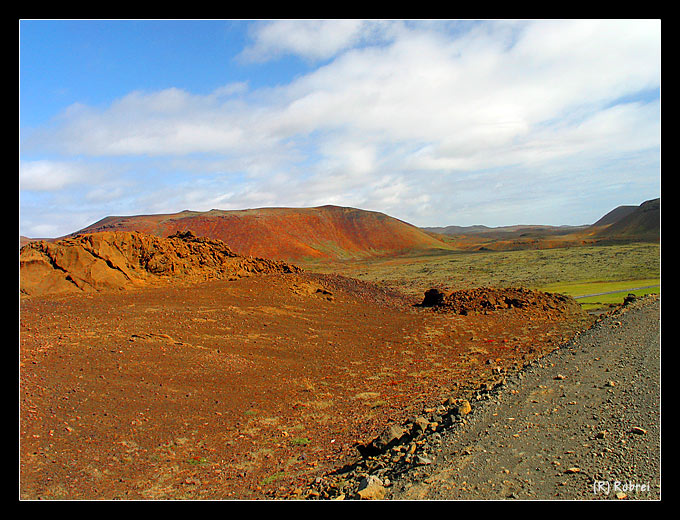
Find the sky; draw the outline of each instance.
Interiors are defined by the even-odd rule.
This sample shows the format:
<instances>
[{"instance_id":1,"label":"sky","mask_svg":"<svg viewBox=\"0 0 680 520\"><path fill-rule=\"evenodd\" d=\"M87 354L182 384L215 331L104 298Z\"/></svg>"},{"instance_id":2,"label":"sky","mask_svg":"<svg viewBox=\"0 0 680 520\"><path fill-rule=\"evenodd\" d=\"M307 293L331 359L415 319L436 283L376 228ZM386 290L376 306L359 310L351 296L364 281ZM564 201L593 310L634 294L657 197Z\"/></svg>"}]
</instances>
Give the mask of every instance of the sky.
<instances>
[{"instance_id":1,"label":"sky","mask_svg":"<svg viewBox=\"0 0 680 520\"><path fill-rule=\"evenodd\" d=\"M70 234L107 216L274 207L309 207L332 204L382 212L418 226L543 224L548 225L589 225L619 205L635 205L660 196L661 83L661 21L653 19L578 20L19 20L19 232L23 236L49 238Z\"/></svg>"}]
</instances>

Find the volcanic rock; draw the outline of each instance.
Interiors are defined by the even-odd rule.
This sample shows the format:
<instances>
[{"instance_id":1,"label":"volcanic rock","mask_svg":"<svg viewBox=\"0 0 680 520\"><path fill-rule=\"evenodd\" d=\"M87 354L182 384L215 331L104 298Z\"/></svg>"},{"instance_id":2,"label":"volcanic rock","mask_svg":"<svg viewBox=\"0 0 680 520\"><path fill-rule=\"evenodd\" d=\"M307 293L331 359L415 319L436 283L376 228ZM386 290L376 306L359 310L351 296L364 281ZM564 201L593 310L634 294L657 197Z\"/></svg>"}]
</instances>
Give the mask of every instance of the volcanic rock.
<instances>
[{"instance_id":1,"label":"volcanic rock","mask_svg":"<svg viewBox=\"0 0 680 520\"><path fill-rule=\"evenodd\" d=\"M364 478L360 483L357 496L360 500L380 500L384 498L386 491L382 481L376 476L371 475Z\"/></svg>"},{"instance_id":2,"label":"volcanic rock","mask_svg":"<svg viewBox=\"0 0 680 520\"><path fill-rule=\"evenodd\" d=\"M396 425L391 425L385 429L379 437L375 440L373 444L377 450L384 451L398 442L404 435L406 433L403 429Z\"/></svg>"},{"instance_id":3,"label":"volcanic rock","mask_svg":"<svg viewBox=\"0 0 680 520\"><path fill-rule=\"evenodd\" d=\"M505 309L527 309L533 312L556 313L568 311L575 311L578 307L578 303L571 297L559 294L548 293L522 288L502 288L481 287L477 288L453 291L447 294L438 289L430 289L426 292L421 306L435 307L440 310L462 315L485 313Z\"/></svg>"},{"instance_id":4,"label":"volcanic rock","mask_svg":"<svg viewBox=\"0 0 680 520\"><path fill-rule=\"evenodd\" d=\"M456 413L459 415L465 415L469 414L472 410L470 403L466 400L463 400L455 409Z\"/></svg>"},{"instance_id":5,"label":"volcanic rock","mask_svg":"<svg viewBox=\"0 0 680 520\"><path fill-rule=\"evenodd\" d=\"M445 293L439 289L435 288L431 288L425 292L424 300L420 305L426 307L439 306L444 303Z\"/></svg>"},{"instance_id":6,"label":"volcanic rock","mask_svg":"<svg viewBox=\"0 0 680 520\"><path fill-rule=\"evenodd\" d=\"M20 251L20 293L24 296L77 292L94 292L106 290L120 290L162 283L191 283L221 278L234 279L259 273L280 272L300 272L301 268L282 262L237 255L225 244L219 240L197 237L191 231L162 238L135 232L102 232L75 236L54 242L38 241L27 244Z\"/></svg>"}]
</instances>

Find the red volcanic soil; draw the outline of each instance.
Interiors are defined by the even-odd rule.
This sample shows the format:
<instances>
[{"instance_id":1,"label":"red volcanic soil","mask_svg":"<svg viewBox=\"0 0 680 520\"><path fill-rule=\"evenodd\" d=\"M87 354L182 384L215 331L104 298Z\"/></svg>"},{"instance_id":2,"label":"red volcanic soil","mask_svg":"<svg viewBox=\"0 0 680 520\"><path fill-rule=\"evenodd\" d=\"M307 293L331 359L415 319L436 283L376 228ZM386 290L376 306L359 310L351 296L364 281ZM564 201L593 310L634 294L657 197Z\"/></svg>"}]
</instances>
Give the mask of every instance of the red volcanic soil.
<instances>
[{"instance_id":1,"label":"red volcanic soil","mask_svg":"<svg viewBox=\"0 0 680 520\"><path fill-rule=\"evenodd\" d=\"M421 303L357 280L297 272L274 272L233 279L219 279L186 285L159 285L131 289L28 297L21 300L20 329L20 498L25 499L250 499L304 497L311 481L357 457L357 447L372 441L390 422L399 422L448 397L466 397L469 390L494 382L557 346L582 327L586 318L571 306L482 307L465 315L414 305Z\"/></svg>"},{"instance_id":2,"label":"red volcanic soil","mask_svg":"<svg viewBox=\"0 0 680 520\"><path fill-rule=\"evenodd\" d=\"M313 208L267 208L229 211L213 210L206 212L185 211L175 214L120 217L107 217L77 233L89 233L103 231L137 231L161 237L166 237L180 231L190 230L197 235L218 239L226 243L235 253L295 262L307 259L341 259L393 254L407 251L448 247L444 243L412 225L378 212L334 206L324 206Z\"/></svg>"}]
</instances>

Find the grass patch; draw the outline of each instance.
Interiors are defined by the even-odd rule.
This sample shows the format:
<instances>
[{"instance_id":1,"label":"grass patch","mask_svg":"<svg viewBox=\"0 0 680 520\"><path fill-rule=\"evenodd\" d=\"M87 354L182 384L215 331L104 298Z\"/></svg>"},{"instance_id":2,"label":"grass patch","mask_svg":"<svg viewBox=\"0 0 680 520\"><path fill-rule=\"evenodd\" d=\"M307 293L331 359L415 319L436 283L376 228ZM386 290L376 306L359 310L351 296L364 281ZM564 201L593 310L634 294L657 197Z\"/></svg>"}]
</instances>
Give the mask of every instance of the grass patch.
<instances>
[{"instance_id":1,"label":"grass patch","mask_svg":"<svg viewBox=\"0 0 680 520\"><path fill-rule=\"evenodd\" d=\"M196 456L195 456L187 460L188 463L192 465L202 465L211 463L204 457Z\"/></svg>"},{"instance_id":2,"label":"grass patch","mask_svg":"<svg viewBox=\"0 0 680 520\"><path fill-rule=\"evenodd\" d=\"M627 291L634 293L637 291L642 293L637 295L646 294L659 291L659 287L645 288L649 286L660 286L660 278L644 278L646 279L617 281L591 281L560 283L550 284L539 288L543 291L565 294L575 297L580 297L608 292L618 291L623 292Z\"/></svg>"},{"instance_id":3,"label":"grass patch","mask_svg":"<svg viewBox=\"0 0 680 520\"><path fill-rule=\"evenodd\" d=\"M260 483L262 486L271 484L284 477L285 476L285 472L281 471L282 472L277 472L263 479Z\"/></svg>"},{"instance_id":4,"label":"grass patch","mask_svg":"<svg viewBox=\"0 0 680 520\"><path fill-rule=\"evenodd\" d=\"M307 445L311 442L309 438L303 437L299 437L297 438L291 439L290 444L296 446L302 446Z\"/></svg>"},{"instance_id":5,"label":"grass patch","mask_svg":"<svg viewBox=\"0 0 680 520\"><path fill-rule=\"evenodd\" d=\"M605 308L614 305L621 305L628 294L633 294L637 296L643 296L649 294L660 294L660 279L656 278L644 278L646 279L619 281L615 282L607 281L593 281L570 283L560 283L544 286L539 289L548 292L555 292L575 297L584 310L591 311Z\"/></svg>"},{"instance_id":6,"label":"grass patch","mask_svg":"<svg viewBox=\"0 0 680 520\"><path fill-rule=\"evenodd\" d=\"M638 297L650 294L660 294L660 290L658 287L652 288L629 291L624 291L610 294L587 297L578 299L578 301L585 309L615 304L622 304L625 298L629 294L633 294Z\"/></svg>"}]
</instances>

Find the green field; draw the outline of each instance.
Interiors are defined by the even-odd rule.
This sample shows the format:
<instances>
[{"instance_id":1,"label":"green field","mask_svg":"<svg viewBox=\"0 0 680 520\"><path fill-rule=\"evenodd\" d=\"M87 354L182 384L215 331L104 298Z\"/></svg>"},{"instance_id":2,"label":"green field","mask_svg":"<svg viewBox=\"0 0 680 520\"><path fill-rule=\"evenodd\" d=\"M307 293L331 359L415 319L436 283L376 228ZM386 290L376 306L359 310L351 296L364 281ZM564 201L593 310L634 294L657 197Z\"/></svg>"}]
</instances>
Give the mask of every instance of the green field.
<instances>
[{"instance_id":1,"label":"green field","mask_svg":"<svg viewBox=\"0 0 680 520\"><path fill-rule=\"evenodd\" d=\"M660 294L660 279L654 278L650 279L630 280L615 282L584 282L561 284L551 284L540 289L549 292L556 292L573 296L586 309L602 308L614 304L621 304L626 296L630 294L641 296L649 294Z\"/></svg>"},{"instance_id":2,"label":"green field","mask_svg":"<svg viewBox=\"0 0 680 520\"><path fill-rule=\"evenodd\" d=\"M463 252L459 251L434 251L387 258L338 262L332 264L312 263L303 266L308 270L327 273L332 272L397 288L407 293L420 296L430 287L439 287L450 290L483 286L510 287L523 287L577 296L613 291L623 291L615 294L579 300L583 304L605 304L622 302L629 289L660 284L660 244L634 243L630 244L583 246L536 250ZM660 287L645 290L660 293Z\"/></svg>"}]
</instances>

